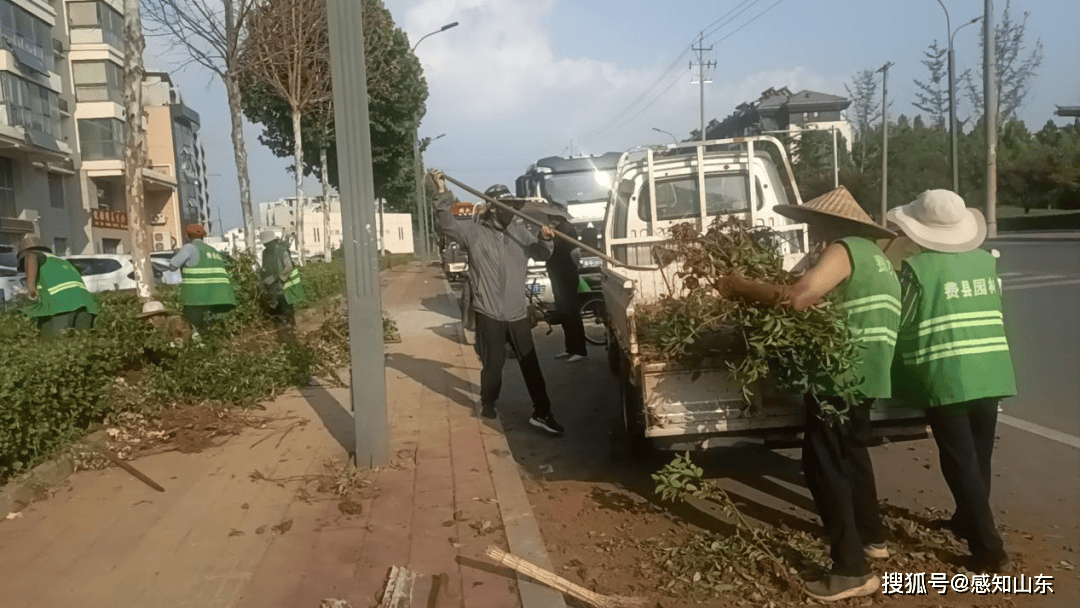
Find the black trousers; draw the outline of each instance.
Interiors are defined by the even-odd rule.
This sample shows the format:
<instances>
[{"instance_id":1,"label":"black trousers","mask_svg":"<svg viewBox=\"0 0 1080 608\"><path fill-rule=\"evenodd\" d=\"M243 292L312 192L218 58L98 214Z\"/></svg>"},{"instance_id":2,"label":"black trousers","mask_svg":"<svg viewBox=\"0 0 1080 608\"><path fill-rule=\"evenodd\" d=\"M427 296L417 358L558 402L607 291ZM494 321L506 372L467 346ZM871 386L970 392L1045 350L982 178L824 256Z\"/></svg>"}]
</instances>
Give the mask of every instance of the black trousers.
<instances>
[{"instance_id":1,"label":"black trousers","mask_svg":"<svg viewBox=\"0 0 1080 608\"><path fill-rule=\"evenodd\" d=\"M564 333L565 352L574 355L587 356L587 347L584 326L580 311L580 303L577 290L579 278L576 268L564 268L560 266L552 266L549 271L557 314Z\"/></svg>"},{"instance_id":2,"label":"black trousers","mask_svg":"<svg viewBox=\"0 0 1080 608\"><path fill-rule=\"evenodd\" d=\"M531 334L531 325L527 318L509 322L494 320L478 312L475 316L476 320L478 353L482 364L481 377L481 404L486 405L494 405L500 394L502 385L502 371L506 356L506 343L509 341L514 350L530 396L533 402L534 415L544 416L550 413L551 407Z\"/></svg>"},{"instance_id":3,"label":"black trousers","mask_svg":"<svg viewBox=\"0 0 1080 608\"><path fill-rule=\"evenodd\" d=\"M295 310L294 305L290 304L283 293L266 299L263 304L266 312L271 318L277 324L289 327L295 326Z\"/></svg>"},{"instance_id":4,"label":"black trousers","mask_svg":"<svg viewBox=\"0 0 1080 608\"><path fill-rule=\"evenodd\" d=\"M988 398L951 405L927 408L926 414L938 448L941 470L956 503L954 518L958 533L967 540L972 556L997 562L1006 556L1002 539L997 531L990 504L991 476L991 461L994 445L999 398Z\"/></svg>"},{"instance_id":5,"label":"black trousers","mask_svg":"<svg viewBox=\"0 0 1080 608\"><path fill-rule=\"evenodd\" d=\"M869 410L875 399L867 399L852 406L848 412L848 420L842 424L824 422L819 416L820 403L828 403L839 409L845 408L841 398L805 395L806 418L802 458L805 477L831 544L832 573L841 576L862 576L871 572L863 550L864 545L884 543L884 529L879 512L873 468L868 449L868 443L871 436Z\"/></svg>"}]
</instances>

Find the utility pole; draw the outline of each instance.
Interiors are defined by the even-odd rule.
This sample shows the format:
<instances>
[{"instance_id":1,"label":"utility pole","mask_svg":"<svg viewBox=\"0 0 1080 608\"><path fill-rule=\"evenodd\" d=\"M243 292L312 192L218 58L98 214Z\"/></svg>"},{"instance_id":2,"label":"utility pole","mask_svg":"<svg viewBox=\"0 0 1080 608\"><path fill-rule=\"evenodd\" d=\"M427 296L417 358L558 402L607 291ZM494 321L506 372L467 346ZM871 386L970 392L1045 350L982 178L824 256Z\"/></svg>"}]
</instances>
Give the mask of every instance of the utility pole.
<instances>
[{"instance_id":1,"label":"utility pole","mask_svg":"<svg viewBox=\"0 0 1080 608\"><path fill-rule=\"evenodd\" d=\"M985 104L985 117L984 121L987 132L986 202L987 235L992 238L997 236L996 207L996 159L998 116L997 76L995 56L996 46L994 23L993 4L992 0L985 0L984 27L984 66L985 82L984 86Z\"/></svg>"},{"instance_id":2,"label":"utility pole","mask_svg":"<svg viewBox=\"0 0 1080 608\"><path fill-rule=\"evenodd\" d=\"M832 142L834 182L834 189L839 188L839 181L838 177L839 171L838 163L837 140L837 130L835 124L830 127L832 138Z\"/></svg>"},{"instance_id":3,"label":"utility pole","mask_svg":"<svg viewBox=\"0 0 1080 608\"><path fill-rule=\"evenodd\" d=\"M126 185L126 200L137 296L144 303L152 298L153 277L150 264L150 245L146 224L145 194L143 180L143 171L147 164L148 151L143 122L143 70L142 54L145 47L138 0L124 0L124 34L125 40L123 78L125 109L125 147L123 156Z\"/></svg>"},{"instance_id":4,"label":"utility pole","mask_svg":"<svg viewBox=\"0 0 1080 608\"><path fill-rule=\"evenodd\" d=\"M375 210L362 13L362 3L351 0L328 0L330 54L340 182L339 191L343 221L343 249L345 254L351 371L350 391L355 433L355 462L358 467L384 466L389 460L389 446L381 299L375 218Z\"/></svg>"},{"instance_id":5,"label":"utility pole","mask_svg":"<svg viewBox=\"0 0 1080 608\"><path fill-rule=\"evenodd\" d=\"M886 217L888 208L887 203L888 157L888 116L887 93L887 79L888 69L895 64L891 62L887 62L883 67L877 71L883 73L883 81L882 85L883 95L883 144L882 177L881 221L882 227L888 223Z\"/></svg>"},{"instance_id":6,"label":"utility pole","mask_svg":"<svg viewBox=\"0 0 1080 608\"><path fill-rule=\"evenodd\" d=\"M703 31L699 36L699 44L692 49L698 53L699 81L700 91L700 140L704 142L706 138L705 127L704 88L705 80L704 73L705 67L715 67L716 61L704 62L704 52L713 50L712 46L705 48L703 45Z\"/></svg>"}]
</instances>

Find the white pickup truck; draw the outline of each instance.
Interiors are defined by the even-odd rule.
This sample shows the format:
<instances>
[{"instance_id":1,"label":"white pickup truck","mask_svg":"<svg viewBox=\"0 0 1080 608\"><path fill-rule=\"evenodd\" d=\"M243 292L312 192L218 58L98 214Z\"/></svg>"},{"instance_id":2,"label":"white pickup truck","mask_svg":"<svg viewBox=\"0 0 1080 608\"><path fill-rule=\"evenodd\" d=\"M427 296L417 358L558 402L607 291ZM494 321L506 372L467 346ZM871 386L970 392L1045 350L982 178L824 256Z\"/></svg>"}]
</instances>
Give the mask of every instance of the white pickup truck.
<instances>
[{"instance_id":1,"label":"white pickup truck","mask_svg":"<svg viewBox=\"0 0 1080 608\"><path fill-rule=\"evenodd\" d=\"M771 226L781 238L785 269L798 271L810 247L807 226L775 213L776 205L802 203L784 148L774 137L758 136L633 149L621 158L605 219L603 240L606 254L623 263L652 270L636 270L604 263L602 289L607 311L609 365L619 375L625 427L629 438L637 444L647 442L660 449L706 449L752 438L783 442L794 440L804 421L802 395L783 395L770 385L755 391L755 407L745 408L740 387L731 380L723 361L716 360L692 369L672 361L644 361L637 338L635 310L669 293L677 297L682 288L675 277L677 261L662 269L653 253L654 247L667 241L671 226L692 221L704 230L717 215L736 215L755 225ZM894 439L926 436L926 425L921 412L879 402L872 414L876 434Z\"/></svg>"}]
</instances>

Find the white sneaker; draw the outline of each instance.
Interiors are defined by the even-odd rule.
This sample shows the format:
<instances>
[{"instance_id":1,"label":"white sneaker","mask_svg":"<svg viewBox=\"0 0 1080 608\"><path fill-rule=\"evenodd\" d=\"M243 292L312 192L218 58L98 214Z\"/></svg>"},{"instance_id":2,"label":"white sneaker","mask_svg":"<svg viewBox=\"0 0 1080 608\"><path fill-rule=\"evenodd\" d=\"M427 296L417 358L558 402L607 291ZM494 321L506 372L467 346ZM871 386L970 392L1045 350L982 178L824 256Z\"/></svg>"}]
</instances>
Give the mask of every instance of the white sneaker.
<instances>
[{"instance_id":1,"label":"white sneaker","mask_svg":"<svg viewBox=\"0 0 1080 608\"><path fill-rule=\"evenodd\" d=\"M587 356L577 355L579 354L575 354L567 357L567 362L571 363L575 363L583 360L587 358Z\"/></svg>"},{"instance_id":2,"label":"white sneaker","mask_svg":"<svg viewBox=\"0 0 1080 608\"><path fill-rule=\"evenodd\" d=\"M569 352L565 351L562 352L554 356L555 359L559 359L566 358L571 356Z\"/></svg>"}]
</instances>

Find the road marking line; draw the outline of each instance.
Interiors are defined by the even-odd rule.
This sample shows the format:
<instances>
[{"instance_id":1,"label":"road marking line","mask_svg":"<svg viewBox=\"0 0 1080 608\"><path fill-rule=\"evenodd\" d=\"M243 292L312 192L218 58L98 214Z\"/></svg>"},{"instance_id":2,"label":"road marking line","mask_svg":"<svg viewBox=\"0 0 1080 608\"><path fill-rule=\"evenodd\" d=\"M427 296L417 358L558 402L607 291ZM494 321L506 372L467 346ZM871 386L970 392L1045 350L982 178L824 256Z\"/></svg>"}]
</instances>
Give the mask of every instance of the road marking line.
<instances>
[{"instance_id":1,"label":"road marking line","mask_svg":"<svg viewBox=\"0 0 1080 608\"><path fill-rule=\"evenodd\" d=\"M1039 283L1016 285L1004 284L1004 291L1015 291L1028 289L1061 286L1080 284L1080 278L1058 281L1054 281L1043 283Z\"/></svg>"},{"instance_id":2,"label":"road marking line","mask_svg":"<svg viewBox=\"0 0 1080 608\"><path fill-rule=\"evenodd\" d=\"M1009 416L1004 414L998 414L998 420L1008 425L1075 448L1080 449L1080 438L1045 427Z\"/></svg>"}]
</instances>

